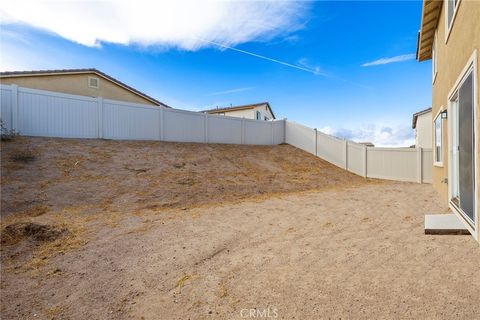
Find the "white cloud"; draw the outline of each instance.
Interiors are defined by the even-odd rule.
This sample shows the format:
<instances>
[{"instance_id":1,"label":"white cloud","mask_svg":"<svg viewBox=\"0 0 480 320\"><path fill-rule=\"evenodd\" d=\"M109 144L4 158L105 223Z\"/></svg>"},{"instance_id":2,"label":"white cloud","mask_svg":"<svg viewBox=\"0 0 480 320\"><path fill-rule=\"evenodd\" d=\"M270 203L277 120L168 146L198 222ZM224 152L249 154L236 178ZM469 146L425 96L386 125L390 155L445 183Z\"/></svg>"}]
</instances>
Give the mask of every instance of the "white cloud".
<instances>
[{"instance_id":1,"label":"white cloud","mask_svg":"<svg viewBox=\"0 0 480 320\"><path fill-rule=\"evenodd\" d=\"M371 142L375 144L375 146L386 147L409 147L415 143L414 133L410 126L406 125L391 126L385 125L381 126L374 124L365 124L357 128L352 129L338 128L334 128L327 126L318 130L321 132L341 138L358 142Z\"/></svg>"},{"instance_id":2,"label":"white cloud","mask_svg":"<svg viewBox=\"0 0 480 320\"><path fill-rule=\"evenodd\" d=\"M75 1L3 0L0 12L1 23L22 23L52 32L62 37L87 46L99 46L103 42L107 42L127 45L131 44L152 45L163 47L172 47L187 50L196 50L219 43L228 47L251 41L266 41L278 36L284 36L303 27L300 21L307 5L301 2L285 1L150 1L143 0L97 1Z\"/></svg>"},{"instance_id":3,"label":"white cloud","mask_svg":"<svg viewBox=\"0 0 480 320\"><path fill-rule=\"evenodd\" d=\"M383 65L393 63L406 61L415 59L416 55L414 54L404 54L406 55L401 55L393 57L387 58L383 58L370 62L365 63L360 66L364 67L368 67L372 66Z\"/></svg>"},{"instance_id":4,"label":"white cloud","mask_svg":"<svg viewBox=\"0 0 480 320\"><path fill-rule=\"evenodd\" d=\"M254 87L240 87L242 88L238 88L221 91L209 93L210 94L206 94L206 96L212 96L229 94L243 92L248 91L254 89Z\"/></svg>"}]
</instances>

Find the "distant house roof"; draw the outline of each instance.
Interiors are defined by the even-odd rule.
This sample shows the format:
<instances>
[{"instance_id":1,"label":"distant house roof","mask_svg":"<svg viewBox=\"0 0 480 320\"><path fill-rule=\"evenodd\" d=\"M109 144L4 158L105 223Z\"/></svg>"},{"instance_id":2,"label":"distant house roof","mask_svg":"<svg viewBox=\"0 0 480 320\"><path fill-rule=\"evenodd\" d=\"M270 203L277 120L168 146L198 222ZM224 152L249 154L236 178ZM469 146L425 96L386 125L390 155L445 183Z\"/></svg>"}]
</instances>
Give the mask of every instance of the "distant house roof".
<instances>
[{"instance_id":1,"label":"distant house roof","mask_svg":"<svg viewBox=\"0 0 480 320\"><path fill-rule=\"evenodd\" d=\"M271 107L268 102L261 102L259 103L251 104L235 106L223 107L219 107L202 111L200 112L212 114L240 110L244 110L253 109L257 107L261 107L264 106L268 107L268 108L272 115L274 119L276 119Z\"/></svg>"},{"instance_id":2,"label":"distant house roof","mask_svg":"<svg viewBox=\"0 0 480 320\"><path fill-rule=\"evenodd\" d=\"M367 147L375 147L375 145L371 142L356 142L359 144L363 145Z\"/></svg>"},{"instance_id":3,"label":"distant house roof","mask_svg":"<svg viewBox=\"0 0 480 320\"><path fill-rule=\"evenodd\" d=\"M423 0L422 10L421 25L417 40L417 50L416 55L418 61L422 61L430 59L432 56L432 50L434 34L437 27L443 1L437 0Z\"/></svg>"},{"instance_id":4,"label":"distant house roof","mask_svg":"<svg viewBox=\"0 0 480 320\"><path fill-rule=\"evenodd\" d=\"M432 107L425 109L414 114L413 113L412 124L412 128L415 129L416 127L417 118L422 115L426 114L432 111Z\"/></svg>"},{"instance_id":5,"label":"distant house roof","mask_svg":"<svg viewBox=\"0 0 480 320\"><path fill-rule=\"evenodd\" d=\"M169 106L149 96L106 74L94 68L87 68L85 69L68 69L46 70L20 71L16 71L0 72L0 78L5 77L19 77L30 76L53 75L76 74L86 74L93 73L108 80L129 91L157 105L166 107L170 108Z\"/></svg>"}]
</instances>

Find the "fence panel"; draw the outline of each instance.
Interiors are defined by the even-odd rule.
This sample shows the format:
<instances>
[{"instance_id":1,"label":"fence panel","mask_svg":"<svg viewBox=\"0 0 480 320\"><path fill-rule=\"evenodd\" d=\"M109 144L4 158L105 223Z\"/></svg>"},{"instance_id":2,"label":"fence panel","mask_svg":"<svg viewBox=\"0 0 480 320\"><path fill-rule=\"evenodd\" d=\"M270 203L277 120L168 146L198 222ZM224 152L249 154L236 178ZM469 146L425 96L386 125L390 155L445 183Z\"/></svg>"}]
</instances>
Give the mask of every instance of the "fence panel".
<instances>
[{"instance_id":1,"label":"fence panel","mask_svg":"<svg viewBox=\"0 0 480 320\"><path fill-rule=\"evenodd\" d=\"M205 115L203 114L190 112L181 110L163 108L163 133L165 141L188 142L206 142L205 121Z\"/></svg>"},{"instance_id":2,"label":"fence panel","mask_svg":"<svg viewBox=\"0 0 480 320\"><path fill-rule=\"evenodd\" d=\"M10 130L11 128L12 130L12 97L11 88L6 86L2 85L0 93L0 116L6 129Z\"/></svg>"},{"instance_id":3,"label":"fence panel","mask_svg":"<svg viewBox=\"0 0 480 320\"><path fill-rule=\"evenodd\" d=\"M425 183L432 183L432 178L433 160L433 156L432 149L428 148L428 149L423 148L425 149L422 149L422 182Z\"/></svg>"},{"instance_id":4,"label":"fence panel","mask_svg":"<svg viewBox=\"0 0 480 320\"><path fill-rule=\"evenodd\" d=\"M367 173L368 177L403 181L417 181L418 174L417 161L417 150L413 148L377 148L367 147Z\"/></svg>"},{"instance_id":5,"label":"fence panel","mask_svg":"<svg viewBox=\"0 0 480 320\"><path fill-rule=\"evenodd\" d=\"M285 142L310 153L315 154L315 131L310 128L290 121L286 121L285 126L285 132L286 130L285 138Z\"/></svg>"},{"instance_id":6,"label":"fence panel","mask_svg":"<svg viewBox=\"0 0 480 320\"><path fill-rule=\"evenodd\" d=\"M273 144L272 142L273 126L273 122L269 121L260 121L244 119L244 123L245 127L244 135L245 141L244 139L245 144L260 145L269 145Z\"/></svg>"},{"instance_id":7,"label":"fence panel","mask_svg":"<svg viewBox=\"0 0 480 320\"><path fill-rule=\"evenodd\" d=\"M155 107L147 107L143 105L122 102L110 100L104 100L103 105L103 137L109 139L153 140L159 140L160 135L159 118L160 109Z\"/></svg>"},{"instance_id":8,"label":"fence panel","mask_svg":"<svg viewBox=\"0 0 480 320\"><path fill-rule=\"evenodd\" d=\"M317 155L323 159L336 165L345 169L346 165L346 141L323 133L321 132L317 132Z\"/></svg>"},{"instance_id":9,"label":"fence panel","mask_svg":"<svg viewBox=\"0 0 480 320\"><path fill-rule=\"evenodd\" d=\"M281 120L279 121L273 121L273 143L274 145L278 144L285 143L285 125L286 121L285 120Z\"/></svg>"},{"instance_id":10,"label":"fence panel","mask_svg":"<svg viewBox=\"0 0 480 320\"><path fill-rule=\"evenodd\" d=\"M215 143L238 144L242 144L242 119L238 118L222 116L212 116L210 115L207 117L208 121L207 125L208 139L208 143Z\"/></svg>"},{"instance_id":11,"label":"fence panel","mask_svg":"<svg viewBox=\"0 0 480 320\"><path fill-rule=\"evenodd\" d=\"M22 88L18 88L18 127L16 128L22 135L56 137L75 138L97 138L98 118L97 99L72 95L53 93L38 90Z\"/></svg>"},{"instance_id":12,"label":"fence panel","mask_svg":"<svg viewBox=\"0 0 480 320\"><path fill-rule=\"evenodd\" d=\"M354 173L359 175L364 176L365 172L365 146L348 140L347 149L347 158L348 170Z\"/></svg>"}]
</instances>

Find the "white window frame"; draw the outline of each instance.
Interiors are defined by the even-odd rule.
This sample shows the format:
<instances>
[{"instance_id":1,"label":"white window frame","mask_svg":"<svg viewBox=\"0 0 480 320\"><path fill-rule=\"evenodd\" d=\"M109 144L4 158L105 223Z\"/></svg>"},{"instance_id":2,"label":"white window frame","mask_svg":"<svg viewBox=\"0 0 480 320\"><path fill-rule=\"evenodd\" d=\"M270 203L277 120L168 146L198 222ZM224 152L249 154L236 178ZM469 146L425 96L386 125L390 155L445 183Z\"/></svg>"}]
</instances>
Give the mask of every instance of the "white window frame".
<instances>
[{"instance_id":1,"label":"white window frame","mask_svg":"<svg viewBox=\"0 0 480 320\"><path fill-rule=\"evenodd\" d=\"M457 0L457 3L456 3L454 8L452 9L454 10L450 24L448 22L448 9L449 1L447 0L444 1L445 22L445 44L447 43L457 14L459 5L461 1L462 0Z\"/></svg>"},{"instance_id":2,"label":"white window frame","mask_svg":"<svg viewBox=\"0 0 480 320\"><path fill-rule=\"evenodd\" d=\"M100 81L101 80L97 77L88 76L87 83L88 87L96 89L99 89ZM98 85L96 86L92 86L91 84L91 80L94 79L96 80Z\"/></svg>"},{"instance_id":3,"label":"white window frame","mask_svg":"<svg viewBox=\"0 0 480 320\"><path fill-rule=\"evenodd\" d=\"M478 107L478 83L479 79L478 75L477 56L477 50L474 51L460 74L448 95L449 107L449 112L451 109L451 105L450 101L454 99L461 85L468 75L472 72L474 84L473 89L474 91L473 102L474 138L474 143L476 148L478 145L478 140L480 137L480 133L477 127ZM475 218L475 224L473 227L469 220L466 220L463 214L459 212L455 204L451 201L453 194L452 186L449 182L448 193L449 208L460 217L466 227L476 240L480 241L480 224L479 220L480 216L479 201L476 201L474 210ZM448 155L449 159L448 174L448 181L453 180L451 152L449 150ZM474 160L474 167L479 169L480 157L477 151ZM474 195L478 194L479 182L475 175L474 181ZM450 149L453 144L451 134L449 134L449 149ZM448 121L448 130L453 130L451 121Z\"/></svg>"},{"instance_id":4,"label":"white window frame","mask_svg":"<svg viewBox=\"0 0 480 320\"><path fill-rule=\"evenodd\" d=\"M437 30L435 30L432 47L432 86L435 82L438 70L437 67L438 66L437 59Z\"/></svg>"},{"instance_id":5,"label":"white window frame","mask_svg":"<svg viewBox=\"0 0 480 320\"><path fill-rule=\"evenodd\" d=\"M442 116L441 114L445 107L441 106L438 112L434 118L433 125L433 154L434 166L439 167L443 167L443 155L444 151L443 134L443 121ZM438 118L440 121L440 161L437 161L437 147L436 143L437 141L436 122Z\"/></svg>"}]
</instances>

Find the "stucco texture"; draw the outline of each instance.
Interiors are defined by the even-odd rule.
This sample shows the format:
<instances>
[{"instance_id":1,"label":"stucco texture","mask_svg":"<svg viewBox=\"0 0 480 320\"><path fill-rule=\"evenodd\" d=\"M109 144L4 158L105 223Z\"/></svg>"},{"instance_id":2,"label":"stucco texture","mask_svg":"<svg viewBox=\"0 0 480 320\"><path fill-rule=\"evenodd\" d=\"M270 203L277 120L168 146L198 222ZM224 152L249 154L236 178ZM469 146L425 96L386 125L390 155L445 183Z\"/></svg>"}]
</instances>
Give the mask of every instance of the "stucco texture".
<instances>
[{"instance_id":1,"label":"stucco texture","mask_svg":"<svg viewBox=\"0 0 480 320\"><path fill-rule=\"evenodd\" d=\"M477 93L479 90L478 73L480 40L480 23L477 22L480 15L480 2L476 1L468 1L462 0L459 4L447 42L446 41L445 5L442 5L440 16L437 28L436 53L437 53L437 67L438 71L434 80L432 94L432 109L433 121L440 110L445 110L448 106L448 96L454 87L457 80L462 74L463 69L476 50L477 52L476 64L477 68L474 81ZM443 200L448 203L448 184L442 181L448 177L448 128L447 121L443 121L443 167L433 167L433 186L440 193ZM478 169L480 144L480 140L477 136L475 148L476 152L476 181L480 183L480 167ZM477 94L475 103L476 121L476 129L479 133L480 118L479 101L479 95ZM480 197L479 189L477 186L477 202ZM477 227L477 239L479 232Z\"/></svg>"}]
</instances>

